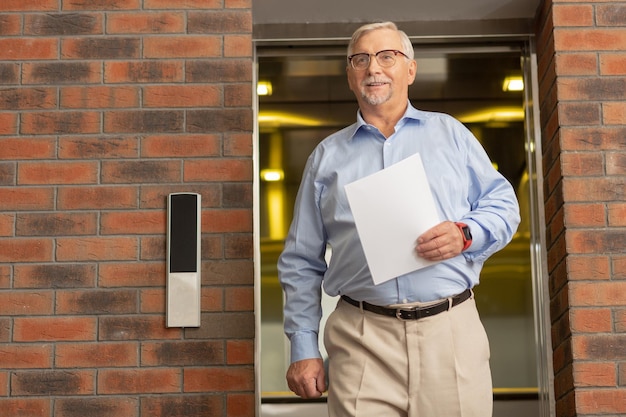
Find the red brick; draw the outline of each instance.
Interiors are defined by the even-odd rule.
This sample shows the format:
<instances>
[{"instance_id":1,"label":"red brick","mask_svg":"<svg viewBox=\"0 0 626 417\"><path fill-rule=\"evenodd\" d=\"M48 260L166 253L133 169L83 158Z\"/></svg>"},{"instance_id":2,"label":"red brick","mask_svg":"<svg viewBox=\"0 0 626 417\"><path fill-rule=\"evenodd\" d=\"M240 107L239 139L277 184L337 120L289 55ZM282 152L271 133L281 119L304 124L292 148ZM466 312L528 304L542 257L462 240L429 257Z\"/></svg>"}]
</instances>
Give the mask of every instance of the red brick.
<instances>
[{"instance_id":1,"label":"red brick","mask_svg":"<svg viewBox=\"0 0 626 417\"><path fill-rule=\"evenodd\" d=\"M47 315L53 313L53 300L54 296L51 291L11 291L9 292L0 292L0 316L33 315Z\"/></svg>"},{"instance_id":2,"label":"red brick","mask_svg":"<svg viewBox=\"0 0 626 417\"><path fill-rule=\"evenodd\" d=\"M164 233L166 229L166 215L165 211L146 211L116 212L106 212L101 214L101 227L100 231L102 235L117 234L153 234Z\"/></svg>"},{"instance_id":3,"label":"red brick","mask_svg":"<svg viewBox=\"0 0 626 417\"><path fill-rule=\"evenodd\" d=\"M620 127L567 127L561 129L561 142L563 150L591 150L595 151L604 150L622 150L624 145L620 146L620 142L626 137L626 128Z\"/></svg>"},{"instance_id":4,"label":"red brick","mask_svg":"<svg viewBox=\"0 0 626 417\"><path fill-rule=\"evenodd\" d=\"M205 232L217 233L216 232L252 232L252 212L247 209L230 209L228 210L216 210L204 211L202 215L202 230Z\"/></svg>"},{"instance_id":5,"label":"red brick","mask_svg":"<svg viewBox=\"0 0 626 417\"><path fill-rule=\"evenodd\" d=\"M0 398L0 407L7 416L16 417L49 417L51 412L52 398ZM3 2L0 7L4 6Z\"/></svg>"},{"instance_id":6,"label":"red brick","mask_svg":"<svg viewBox=\"0 0 626 417\"><path fill-rule=\"evenodd\" d=\"M602 176L604 173L604 158L602 153L577 153L563 152L561 155L561 164L562 174L565 176Z\"/></svg>"},{"instance_id":7,"label":"red brick","mask_svg":"<svg viewBox=\"0 0 626 417\"><path fill-rule=\"evenodd\" d=\"M47 39L43 38L5 38L0 40L0 61L21 60L35 60L54 59L58 58L58 40L51 38Z\"/></svg>"},{"instance_id":8,"label":"red brick","mask_svg":"<svg viewBox=\"0 0 626 417\"><path fill-rule=\"evenodd\" d=\"M587 202L610 201L620 200L620 195L623 195L623 180L606 176L602 178L568 178L563 181L563 196L567 201L574 202Z\"/></svg>"},{"instance_id":9,"label":"red brick","mask_svg":"<svg viewBox=\"0 0 626 417\"><path fill-rule=\"evenodd\" d=\"M15 215L10 213L0 213L0 236L9 237L14 235L15 223Z\"/></svg>"},{"instance_id":10,"label":"red brick","mask_svg":"<svg viewBox=\"0 0 626 417\"><path fill-rule=\"evenodd\" d=\"M140 417L137 413L138 407L138 399L130 397L121 397L93 397L71 398L57 398L54 402L54 411L53 415L56 417L104 417L116 416L131 417Z\"/></svg>"},{"instance_id":11,"label":"red brick","mask_svg":"<svg viewBox=\"0 0 626 417\"><path fill-rule=\"evenodd\" d=\"M161 37L145 37L143 43L143 58L205 58L220 57L222 53L222 41L220 36L191 36L174 36L165 38Z\"/></svg>"},{"instance_id":12,"label":"red brick","mask_svg":"<svg viewBox=\"0 0 626 417\"><path fill-rule=\"evenodd\" d=\"M77 37L75 38L63 38L61 46L61 56L65 59L136 59L141 58L141 39L133 37Z\"/></svg>"},{"instance_id":13,"label":"red brick","mask_svg":"<svg viewBox=\"0 0 626 417\"><path fill-rule=\"evenodd\" d=\"M128 82L141 83L174 82L182 82L184 77L183 66L183 61L146 61L128 62L124 61L122 62L106 62L104 65L104 78L106 83L124 83Z\"/></svg>"},{"instance_id":14,"label":"red brick","mask_svg":"<svg viewBox=\"0 0 626 417\"><path fill-rule=\"evenodd\" d=\"M622 257L616 256L614 257L613 258L613 277L616 279L626 279L626 257Z\"/></svg>"},{"instance_id":15,"label":"red brick","mask_svg":"<svg viewBox=\"0 0 626 417\"><path fill-rule=\"evenodd\" d=\"M574 225L577 227L594 227L606 225L607 221L606 208L604 204L592 203L587 204L584 203L580 204L564 204L565 220L566 224L570 225Z\"/></svg>"},{"instance_id":16,"label":"red brick","mask_svg":"<svg viewBox=\"0 0 626 417\"><path fill-rule=\"evenodd\" d=\"M252 37L249 35L224 35L224 57L252 57Z\"/></svg>"},{"instance_id":17,"label":"red brick","mask_svg":"<svg viewBox=\"0 0 626 417\"><path fill-rule=\"evenodd\" d=\"M229 340L226 342L227 350L227 364L232 365L250 365L254 363L254 358L255 352L254 341L250 340Z\"/></svg>"},{"instance_id":18,"label":"red brick","mask_svg":"<svg viewBox=\"0 0 626 417\"><path fill-rule=\"evenodd\" d=\"M113 11L120 10L137 10L141 8L141 0L63 0L63 10L85 10L89 11L96 10L109 10Z\"/></svg>"},{"instance_id":19,"label":"red brick","mask_svg":"<svg viewBox=\"0 0 626 417\"><path fill-rule=\"evenodd\" d=\"M14 341L19 342L63 341L96 341L96 334L97 318L71 317L39 317L37 318L16 318L14 321Z\"/></svg>"},{"instance_id":20,"label":"red brick","mask_svg":"<svg viewBox=\"0 0 626 417\"><path fill-rule=\"evenodd\" d=\"M242 8L247 9L251 9L252 7L252 0L225 0L224 5L225 8L231 9Z\"/></svg>"},{"instance_id":21,"label":"red brick","mask_svg":"<svg viewBox=\"0 0 626 417\"><path fill-rule=\"evenodd\" d=\"M205 160L190 160L185 163L184 172L184 181L188 182L205 181L249 181L252 177L252 161L247 159L207 159Z\"/></svg>"},{"instance_id":22,"label":"red brick","mask_svg":"<svg viewBox=\"0 0 626 417\"><path fill-rule=\"evenodd\" d=\"M234 133L225 135L224 144L224 156L252 156L253 152L253 142L252 135L248 133Z\"/></svg>"},{"instance_id":23,"label":"red brick","mask_svg":"<svg viewBox=\"0 0 626 417\"><path fill-rule=\"evenodd\" d=\"M227 411L226 415L230 417L247 417L254 416L256 412L255 409L255 396L252 394L245 394L233 393L231 394L227 394Z\"/></svg>"},{"instance_id":24,"label":"red brick","mask_svg":"<svg viewBox=\"0 0 626 417\"><path fill-rule=\"evenodd\" d=\"M596 12L596 21L598 26L611 26L622 27L626 26L626 6L622 4L602 4L595 6ZM622 50L626 49L626 48L622 48Z\"/></svg>"},{"instance_id":25,"label":"red brick","mask_svg":"<svg viewBox=\"0 0 626 417\"><path fill-rule=\"evenodd\" d=\"M622 309L618 309L614 314L615 314L615 331L618 332L622 333L626 332L626 310Z\"/></svg>"},{"instance_id":26,"label":"red brick","mask_svg":"<svg viewBox=\"0 0 626 417\"><path fill-rule=\"evenodd\" d=\"M600 56L600 73L603 75L626 75L626 53L601 53Z\"/></svg>"},{"instance_id":27,"label":"red brick","mask_svg":"<svg viewBox=\"0 0 626 417\"><path fill-rule=\"evenodd\" d=\"M171 33L184 33L185 29L185 15L179 12L169 11L168 12L118 13L111 13L107 15L107 34L114 34L156 33L160 34Z\"/></svg>"},{"instance_id":28,"label":"red brick","mask_svg":"<svg viewBox=\"0 0 626 417\"><path fill-rule=\"evenodd\" d=\"M254 311L254 291L253 287L230 287L225 289L225 311Z\"/></svg>"},{"instance_id":29,"label":"red brick","mask_svg":"<svg viewBox=\"0 0 626 417\"><path fill-rule=\"evenodd\" d=\"M569 298L571 306L621 306L626 305L626 282L604 282L595 281L591 282L575 282L570 284L570 296Z\"/></svg>"},{"instance_id":30,"label":"red brick","mask_svg":"<svg viewBox=\"0 0 626 417\"><path fill-rule=\"evenodd\" d=\"M220 86L208 85L189 85L173 86L146 86L143 90L143 103L145 107L169 107L173 108L178 107L213 107L221 105L222 99L222 89Z\"/></svg>"},{"instance_id":31,"label":"red brick","mask_svg":"<svg viewBox=\"0 0 626 417\"><path fill-rule=\"evenodd\" d=\"M103 33L102 15L83 13L79 14L73 13L49 13L45 14L25 14L24 35L31 35L46 36L95 35Z\"/></svg>"},{"instance_id":32,"label":"red brick","mask_svg":"<svg viewBox=\"0 0 626 417\"><path fill-rule=\"evenodd\" d=\"M17 133L17 114L5 113L0 115L0 135L13 135Z\"/></svg>"},{"instance_id":33,"label":"red brick","mask_svg":"<svg viewBox=\"0 0 626 417\"><path fill-rule=\"evenodd\" d=\"M126 111L110 111L105 113L104 130L107 133L169 133L182 132L184 128L183 124L184 120L184 114L182 111L142 110L128 110Z\"/></svg>"},{"instance_id":34,"label":"red brick","mask_svg":"<svg viewBox=\"0 0 626 417\"><path fill-rule=\"evenodd\" d=\"M21 16L16 14L10 15L4 15L0 16L0 36L12 36L21 34L22 22ZM0 6L0 10L2 10L2 6Z\"/></svg>"},{"instance_id":35,"label":"red brick","mask_svg":"<svg viewBox=\"0 0 626 417\"><path fill-rule=\"evenodd\" d=\"M144 8L147 9L218 9L222 7L222 0L144 0Z\"/></svg>"},{"instance_id":36,"label":"red brick","mask_svg":"<svg viewBox=\"0 0 626 417\"><path fill-rule=\"evenodd\" d=\"M83 235L96 234L98 227L96 213L64 213L55 212L51 213L32 213L20 214L17 216L16 231L16 235L21 236L47 236L70 235Z\"/></svg>"},{"instance_id":37,"label":"red brick","mask_svg":"<svg viewBox=\"0 0 626 417\"><path fill-rule=\"evenodd\" d=\"M577 255L573 254L568 257L567 263L568 267L568 277L572 280L605 280L610 278L611 272L609 257L605 255Z\"/></svg>"},{"instance_id":38,"label":"red brick","mask_svg":"<svg viewBox=\"0 0 626 417\"><path fill-rule=\"evenodd\" d=\"M23 63L22 80L23 84L47 85L68 84L91 84L100 83L102 79L102 72L101 65L95 62L47 62Z\"/></svg>"},{"instance_id":39,"label":"red brick","mask_svg":"<svg viewBox=\"0 0 626 417\"><path fill-rule=\"evenodd\" d=\"M98 314L129 314L136 313L138 309L137 294L137 290L100 290L85 290L63 291L57 291L56 296L56 304L55 313L60 315L62 314L75 315Z\"/></svg>"},{"instance_id":40,"label":"red brick","mask_svg":"<svg viewBox=\"0 0 626 417\"><path fill-rule=\"evenodd\" d=\"M567 5L555 4L553 7L553 21L555 26L594 26L594 10L592 5L584 4L586 5Z\"/></svg>"},{"instance_id":41,"label":"red brick","mask_svg":"<svg viewBox=\"0 0 626 417\"><path fill-rule=\"evenodd\" d=\"M227 415L230 417L235 417L230 414L224 414L223 407L223 399L221 395L217 395L213 393L199 395L174 395L151 397L143 397L141 400L141 409L140 411L142 416L157 416L180 417L203 416L218 416ZM251 414L249 417L255 414Z\"/></svg>"},{"instance_id":42,"label":"red brick","mask_svg":"<svg viewBox=\"0 0 626 417\"><path fill-rule=\"evenodd\" d=\"M101 176L103 183L132 184L165 183L179 182L181 175L181 162L174 160L165 160L161 161L147 160L139 161L106 161L102 162Z\"/></svg>"},{"instance_id":43,"label":"red brick","mask_svg":"<svg viewBox=\"0 0 626 417\"><path fill-rule=\"evenodd\" d=\"M609 414L619 414L626 413L626 389L596 390L589 389L591 390L580 390L576 392L576 398L577 410L581 415L590 414L588 415Z\"/></svg>"},{"instance_id":44,"label":"red brick","mask_svg":"<svg viewBox=\"0 0 626 417\"><path fill-rule=\"evenodd\" d=\"M626 45L626 29L585 29L577 28L565 29L555 28L554 35L555 49L561 51L618 51L623 49L623 45Z\"/></svg>"},{"instance_id":45,"label":"red brick","mask_svg":"<svg viewBox=\"0 0 626 417\"><path fill-rule=\"evenodd\" d=\"M52 344L39 344L35 345L27 344L16 344L8 345L2 344L0 347L0 363L3 369L51 368L52 364Z\"/></svg>"},{"instance_id":46,"label":"red brick","mask_svg":"<svg viewBox=\"0 0 626 417\"><path fill-rule=\"evenodd\" d=\"M229 367L227 368L190 368L184 369L184 392L209 392L216 391L221 392L254 390L254 372L252 367Z\"/></svg>"},{"instance_id":47,"label":"red brick","mask_svg":"<svg viewBox=\"0 0 626 417\"><path fill-rule=\"evenodd\" d=\"M221 34L248 33L252 33L252 14L247 10L221 10L223 11L197 12L193 11L188 13L188 29L189 33L212 33ZM251 47L252 43L250 38L247 48Z\"/></svg>"},{"instance_id":48,"label":"red brick","mask_svg":"<svg viewBox=\"0 0 626 417\"><path fill-rule=\"evenodd\" d=\"M8 372L4 371L0 371L0 397L6 397L7 395L8 397L8 387L9 385L8 380L9 382ZM0 407L2 410L6 410L5 408L1 408L4 406L3 400L0 398Z\"/></svg>"},{"instance_id":49,"label":"red brick","mask_svg":"<svg viewBox=\"0 0 626 417\"><path fill-rule=\"evenodd\" d=\"M49 396L60 395L83 395L94 394L94 383L95 371L70 371L45 370L41 371L24 371L11 373L11 394L14 396L43 395Z\"/></svg>"},{"instance_id":50,"label":"red brick","mask_svg":"<svg viewBox=\"0 0 626 417\"><path fill-rule=\"evenodd\" d=\"M21 133L26 134L77 134L100 133L101 116L100 113L94 112L38 112L36 113L26 113L22 114L21 127Z\"/></svg>"},{"instance_id":51,"label":"red brick","mask_svg":"<svg viewBox=\"0 0 626 417\"><path fill-rule=\"evenodd\" d=\"M164 286L166 273L164 262L148 263L145 262L141 263L134 262L130 263L122 263L108 262L100 265L98 281L100 287L129 287Z\"/></svg>"},{"instance_id":52,"label":"red brick","mask_svg":"<svg viewBox=\"0 0 626 417\"><path fill-rule=\"evenodd\" d=\"M5 110L31 110L55 108L57 104L56 94L56 90L51 88L10 88L0 90L0 109Z\"/></svg>"},{"instance_id":53,"label":"red brick","mask_svg":"<svg viewBox=\"0 0 626 417\"><path fill-rule=\"evenodd\" d=\"M570 311L570 317L571 331L581 333L610 332L612 331L612 314L610 309L606 308L575 308Z\"/></svg>"},{"instance_id":54,"label":"red brick","mask_svg":"<svg viewBox=\"0 0 626 417\"><path fill-rule=\"evenodd\" d=\"M573 367L574 369L573 375L575 385L579 387L613 387L617 384L616 375L616 365L613 363L606 363L602 362L596 363L574 363Z\"/></svg>"},{"instance_id":55,"label":"red brick","mask_svg":"<svg viewBox=\"0 0 626 417\"><path fill-rule=\"evenodd\" d=\"M137 340L146 339L155 340L176 339L180 339L181 335L181 329L177 328L165 328L165 317L162 315L142 315L140 316L109 316L100 318L98 332L99 330L98 340L103 341Z\"/></svg>"},{"instance_id":56,"label":"red brick","mask_svg":"<svg viewBox=\"0 0 626 417\"><path fill-rule=\"evenodd\" d=\"M142 343L141 350L141 362L142 366L195 366L224 364L224 352L223 341L188 341L167 341L150 343L148 342Z\"/></svg>"},{"instance_id":57,"label":"red brick","mask_svg":"<svg viewBox=\"0 0 626 417\"><path fill-rule=\"evenodd\" d=\"M5 160L45 159L55 157L56 140L52 138L22 137L20 138L0 138L0 159Z\"/></svg>"},{"instance_id":58,"label":"red brick","mask_svg":"<svg viewBox=\"0 0 626 417\"><path fill-rule=\"evenodd\" d=\"M133 394L137 393L141 394L154 393L171 393L180 392L181 388L181 369L137 369L119 370L103 369L98 372L98 394L102 395L111 394Z\"/></svg>"},{"instance_id":59,"label":"red brick","mask_svg":"<svg viewBox=\"0 0 626 417\"><path fill-rule=\"evenodd\" d=\"M224 105L227 107L247 107L251 106L253 102L252 95L252 90L249 84L238 83L240 84L229 84L224 86L224 91L225 101Z\"/></svg>"},{"instance_id":60,"label":"red brick","mask_svg":"<svg viewBox=\"0 0 626 417\"><path fill-rule=\"evenodd\" d=\"M54 190L50 188L29 187L25 188L0 188L0 210L40 210L51 209L54 204Z\"/></svg>"},{"instance_id":61,"label":"red brick","mask_svg":"<svg viewBox=\"0 0 626 417\"><path fill-rule=\"evenodd\" d=\"M558 53L555 58L555 64L559 75L596 75L598 72L598 62L597 54L593 53Z\"/></svg>"},{"instance_id":62,"label":"red brick","mask_svg":"<svg viewBox=\"0 0 626 417\"><path fill-rule=\"evenodd\" d=\"M93 184L97 183L98 177L98 162L25 162L18 165L18 176L19 184Z\"/></svg>"},{"instance_id":63,"label":"red brick","mask_svg":"<svg viewBox=\"0 0 626 417\"><path fill-rule=\"evenodd\" d=\"M100 86L98 87L93 86L91 87L70 87L62 88L60 95L62 108L82 108L86 109L105 108L130 108L139 106L139 87L127 87L123 86L117 87Z\"/></svg>"},{"instance_id":64,"label":"red brick","mask_svg":"<svg viewBox=\"0 0 626 417\"><path fill-rule=\"evenodd\" d=\"M8 262L12 263L23 262L40 262L51 261L53 255L52 251L53 249L52 240L48 239L25 238L21 239L16 238L0 240L0 262Z\"/></svg>"},{"instance_id":65,"label":"red brick","mask_svg":"<svg viewBox=\"0 0 626 417\"><path fill-rule=\"evenodd\" d=\"M56 346L55 353L55 367L60 368L97 368L126 367L139 366L138 343L99 343L64 343Z\"/></svg>"},{"instance_id":66,"label":"red brick","mask_svg":"<svg viewBox=\"0 0 626 417\"><path fill-rule=\"evenodd\" d=\"M621 227L626 226L626 203L614 203L609 205L608 209L609 213L609 226L614 227Z\"/></svg>"},{"instance_id":67,"label":"red brick","mask_svg":"<svg viewBox=\"0 0 626 417\"><path fill-rule=\"evenodd\" d=\"M83 287L85 288L94 287L96 282L96 266L92 264L75 264L58 264L18 265L14 265L14 271L13 288L79 288Z\"/></svg>"},{"instance_id":68,"label":"red brick","mask_svg":"<svg viewBox=\"0 0 626 417\"><path fill-rule=\"evenodd\" d=\"M161 135L147 136L142 139L141 148L141 153L144 158L149 157L159 158L168 157L187 157L210 156L218 156L221 151L221 140L219 135L215 134L207 134L205 135Z\"/></svg>"},{"instance_id":69,"label":"red brick","mask_svg":"<svg viewBox=\"0 0 626 417\"><path fill-rule=\"evenodd\" d=\"M116 260L135 260L138 252L138 243L136 238L132 237L96 237L72 238L58 238L56 246L56 256L58 261L88 261L105 260L109 261Z\"/></svg>"},{"instance_id":70,"label":"red brick","mask_svg":"<svg viewBox=\"0 0 626 417\"><path fill-rule=\"evenodd\" d=\"M139 155L139 138L135 137L117 137L85 138L64 137L59 140L59 148L58 146L59 157L65 159L115 159L134 158Z\"/></svg>"},{"instance_id":71,"label":"red brick","mask_svg":"<svg viewBox=\"0 0 626 417\"><path fill-rule=\"evenodd\" d=\"M59 189L58 194L58 208L65 210L92 209L129 209L136 208L138 191L136 187L121 187L100 186L96 187L64 187Z\"/></svg>"},{"instance_id":72,"label":"red brick","mask_svg":"<svg viewBox=\"0 0 626 417\"><path fill-rule=\"evenodd\" d=\"M602 104L603 110L603 123L610 125L622 125L626 124L626 103L622 102L607 102Z\"/></svg>"},{"instance_id":73,"label":"red brick","mask_svg":"<svg viewBox=\"0 0 626 417\"><path fill-rule=\"evenodd\" d=\"M202 288L201 293L201 310L204 312L209 312L222 311L223 307L223 300L224 296L223 291L219 288Z\"/></svg>"},{"instance_id":74,"label":"red brick","mask_svg":"<svg viewBox=\"0 0 626 417\"><path fill-rule=\"evenodd\" d=\"M139 291L140 301L140 313L165 313L166 295L165 289L158 288L160 289L143 289Z\"/></svg>"}]
</instances>

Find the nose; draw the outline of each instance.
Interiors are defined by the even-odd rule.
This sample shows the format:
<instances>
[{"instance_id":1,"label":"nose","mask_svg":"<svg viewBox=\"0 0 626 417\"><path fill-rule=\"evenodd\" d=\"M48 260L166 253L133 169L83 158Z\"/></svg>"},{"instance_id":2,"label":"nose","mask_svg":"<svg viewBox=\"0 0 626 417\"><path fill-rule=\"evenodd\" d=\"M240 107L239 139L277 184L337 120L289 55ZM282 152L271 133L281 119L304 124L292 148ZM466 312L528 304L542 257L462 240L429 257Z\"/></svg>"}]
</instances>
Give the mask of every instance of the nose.
<instances>
[{"instance_id":1,"label":"nose","mask_svg":"<svg viewBox=\"0 0 626 417\"><path fill-rule=\"evenodd\" d=\"M382 70L380 69L382 68L378 62L377 58L375 55L371 55L370 58L369 64L367 68L367 72L370 73L378 73Z\"/></svg>"}]
</instances>

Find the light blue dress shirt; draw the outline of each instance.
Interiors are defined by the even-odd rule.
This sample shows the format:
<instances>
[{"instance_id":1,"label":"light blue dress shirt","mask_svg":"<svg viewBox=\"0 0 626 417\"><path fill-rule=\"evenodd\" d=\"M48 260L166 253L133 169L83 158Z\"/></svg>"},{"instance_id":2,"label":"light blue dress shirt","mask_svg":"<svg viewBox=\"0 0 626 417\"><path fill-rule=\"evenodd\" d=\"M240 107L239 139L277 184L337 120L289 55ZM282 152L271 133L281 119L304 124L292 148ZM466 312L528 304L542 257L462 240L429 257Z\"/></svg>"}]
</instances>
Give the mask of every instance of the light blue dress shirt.
<instances>
[{"instance_id":1,"label":"light blue dress shirt","mask_svg":"<svg viewBox=\"0 0 626 417\"><path fill-rule=\"evenodd\" d=\"M484 149L467 128L449 115L417 110L409 103L406 111L395 127L395 133L386 139L377 128L366 123L358 112L356 123L333 134L321 142L308 158L296 200L293 220L278 265L279 278L285 294L285 331L291 342L291 361L319 357L318 334L321 315L321 286L331 296L346 295L356 300L382 305L420 301L425 302L456 295L477 284L482 264L490 255L504 247L511 239L520 221L518 202L511 184L493 167ZM420 153L440 219L465 222L473 234L473 244L458 257L398 277L374 286L356 229L344 188L347 184L388 167L416 153ZM329 265L324 261L327 245L333 250Z\"/></svg>"}]
</instances>

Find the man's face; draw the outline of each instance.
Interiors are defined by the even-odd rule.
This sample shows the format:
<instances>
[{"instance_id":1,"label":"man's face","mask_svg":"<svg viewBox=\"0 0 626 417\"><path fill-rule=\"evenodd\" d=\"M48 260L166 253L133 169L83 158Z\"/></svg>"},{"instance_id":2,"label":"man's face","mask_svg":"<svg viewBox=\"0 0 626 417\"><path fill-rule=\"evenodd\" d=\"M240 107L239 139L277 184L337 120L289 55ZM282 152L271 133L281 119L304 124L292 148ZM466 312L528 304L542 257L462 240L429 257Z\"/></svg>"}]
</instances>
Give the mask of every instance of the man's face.
<instances>
[{"instance_id":1,"label":"man's face","mask_svg":"<svg viewBox=\"0 0 626 417\"><path fill-rule=\"evenodd\" d=\"M362 70L355 70L349 63L347 70L350 89L354 92L361 107L365 104L372 106L380 105L391 101L396 102L404 106L408 97L408 86L414 82L416 70L416 64L414 60L409 60L401 55L397 55L395 64L390 67L381 67L374 56L371 56L369 66ZM365 53L375 54L382 50L403 50L400 38L396 31L388 29L379 29L364 34L354 46L352 54Z\"/></svg>"}]
</instances>

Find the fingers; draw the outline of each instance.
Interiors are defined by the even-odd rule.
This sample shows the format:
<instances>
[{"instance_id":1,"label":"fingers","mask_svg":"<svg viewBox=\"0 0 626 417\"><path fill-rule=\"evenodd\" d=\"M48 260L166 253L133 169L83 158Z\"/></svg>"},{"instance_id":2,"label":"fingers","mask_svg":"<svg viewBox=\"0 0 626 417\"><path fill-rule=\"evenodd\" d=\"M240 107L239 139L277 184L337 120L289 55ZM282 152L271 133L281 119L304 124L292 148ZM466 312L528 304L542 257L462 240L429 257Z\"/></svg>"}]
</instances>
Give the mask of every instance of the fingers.
<instances>
[{"instance_id":1,"label":"fingers","mask_svg":"<svg viewBox=\"0 0 626 417\"><path fill-rule=\"evenodd\" d=\"M287 380L289 389L297 395L306 399L320 397L326 389L324 369L322 359L307 359L292 363L289 368L287 374Z\"/></svg>"},{"instance_id":2,"label":"fingers","mask_svg":"<svg viewBox=\"0 0 626 417\"><path fill-rule=\"evenodd\" d=\"M416 253L421 257L428 260L438 261L452 258L460 254L463 247L463 241L457 226L452 222L446 221L430 229L419 237L416 248Z\"/></svg>"}]
</instances>

